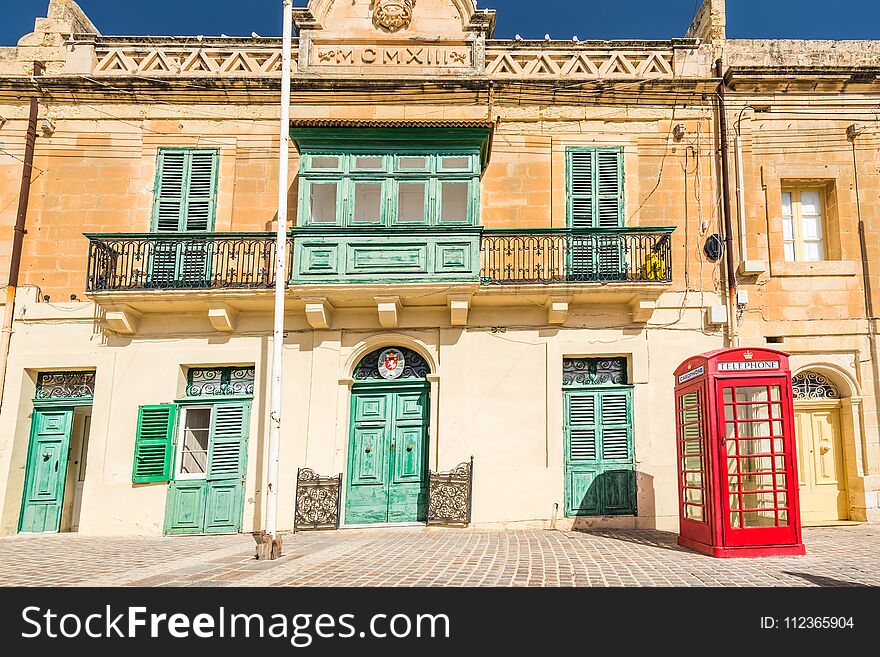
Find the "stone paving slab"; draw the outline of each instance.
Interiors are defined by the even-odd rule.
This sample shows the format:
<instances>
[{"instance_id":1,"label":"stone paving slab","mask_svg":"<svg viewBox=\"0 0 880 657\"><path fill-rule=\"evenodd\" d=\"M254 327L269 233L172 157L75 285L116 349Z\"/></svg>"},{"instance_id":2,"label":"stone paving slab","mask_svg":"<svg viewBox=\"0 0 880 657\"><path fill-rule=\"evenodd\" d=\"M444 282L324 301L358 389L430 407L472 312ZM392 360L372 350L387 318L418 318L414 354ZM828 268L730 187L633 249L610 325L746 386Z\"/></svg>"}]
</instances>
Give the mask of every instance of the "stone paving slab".
<instances>
[{"instance_id":1,"label":"stone paving slab","mask_svg":"<svg viewBox=\"0 0 880 657\"><path fill-rule=\"evenodd\" d=\"M808 556L749 559L713 559L676 546L676 534L645 530L601 530L566 532L534 530L501 531L424 528L353 530L285 535L283 559L260 563L253 558L254 544L250 535L179 537L95 537L67 534L0 538L0 586L416 586L566 587L581 586L880 586L880 528L861 526L803 529Z\"/></svg>"}]
</instances>

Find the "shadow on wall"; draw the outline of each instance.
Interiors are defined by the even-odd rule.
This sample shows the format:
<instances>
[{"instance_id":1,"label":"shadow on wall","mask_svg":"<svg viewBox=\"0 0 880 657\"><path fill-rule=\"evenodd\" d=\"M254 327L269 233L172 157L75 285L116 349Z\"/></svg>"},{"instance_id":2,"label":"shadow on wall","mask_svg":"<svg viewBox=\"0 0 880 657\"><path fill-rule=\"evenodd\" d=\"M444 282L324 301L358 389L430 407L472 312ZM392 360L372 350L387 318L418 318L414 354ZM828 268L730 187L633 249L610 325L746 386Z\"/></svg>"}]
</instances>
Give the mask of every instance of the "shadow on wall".
<instances>
[{"instance_id":1,"label":"shadow on wall","mask_svg":"<svg viewBox=\"0 0 880 657\"><path fill-rule=\"evenodd\" d=\"M595 475L586 490L577 492L577 499L571 499L572 508L581 508L584 514L574 518L572 530L581 531L594 529L610 518L629 518L638 517L637 523L640 529L656 529L654 478L650 475L628 469L614 470L609 469Z\"/></svg>"}]
</instances>

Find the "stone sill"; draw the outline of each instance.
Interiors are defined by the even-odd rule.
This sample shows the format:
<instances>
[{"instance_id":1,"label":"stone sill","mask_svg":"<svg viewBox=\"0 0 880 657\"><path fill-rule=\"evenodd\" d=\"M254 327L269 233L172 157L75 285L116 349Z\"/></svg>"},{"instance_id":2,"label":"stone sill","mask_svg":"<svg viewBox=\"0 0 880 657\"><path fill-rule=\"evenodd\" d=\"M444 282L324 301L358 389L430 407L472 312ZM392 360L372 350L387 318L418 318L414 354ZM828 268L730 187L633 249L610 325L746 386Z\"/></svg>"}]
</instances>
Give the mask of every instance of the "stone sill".
<instances>
[{"instance_id":1,"label":"stone sill","mask_svg":"<svg viewBox=\"0 0 880 657\"><path fill-rule=\"evenodd\" d=\"M831 261L809 262L787 262L773 261L772 266L772 277L798 277L821 276L857 276L860 271L860 264L856 261Z\"/></svg>"}]
</instances>

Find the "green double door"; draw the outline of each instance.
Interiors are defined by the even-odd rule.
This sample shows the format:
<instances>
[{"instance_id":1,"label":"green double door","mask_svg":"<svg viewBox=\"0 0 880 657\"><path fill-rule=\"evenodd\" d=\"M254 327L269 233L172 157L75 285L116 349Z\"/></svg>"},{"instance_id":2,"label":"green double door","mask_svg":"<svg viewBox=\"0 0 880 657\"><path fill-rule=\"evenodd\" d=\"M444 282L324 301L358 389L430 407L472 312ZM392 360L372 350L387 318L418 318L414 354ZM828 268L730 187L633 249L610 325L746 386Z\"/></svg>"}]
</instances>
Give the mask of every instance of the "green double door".
<instances>
[{"instance_id":1,"label":"green double door","mask_svg":"<svg viewBox=\"0 0 880 657\"><path fill-rule=\"evenodd\" d=\"M401 382L389 384L367 384L354 388L352 395L351 427L345 509L346 524L421 522L426 520L428 499L428 386L423 382L413 384Z\"/></svg>"},{"instance_id":2,"label":"green double door","mask_svg":"<svg viewBox=\"0 0 880 657\"><path fill-rule=\"evenodd\" d=\"M67 471L68 456L74 413L74 408L34 409L19 527L19 532L26 533L59 532Z\"/></svg>"}]
</instances>

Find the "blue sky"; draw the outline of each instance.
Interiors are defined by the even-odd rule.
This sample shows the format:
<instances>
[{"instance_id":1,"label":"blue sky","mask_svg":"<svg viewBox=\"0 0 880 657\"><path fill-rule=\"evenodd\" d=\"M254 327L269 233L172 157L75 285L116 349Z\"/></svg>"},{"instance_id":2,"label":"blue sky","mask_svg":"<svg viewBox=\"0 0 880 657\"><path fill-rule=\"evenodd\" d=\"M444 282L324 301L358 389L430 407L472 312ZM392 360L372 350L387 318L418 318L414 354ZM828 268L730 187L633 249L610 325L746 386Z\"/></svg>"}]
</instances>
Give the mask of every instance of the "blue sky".
<instances>
[{"instance_id":1,"label":"blue sky","mask_svg":"<svg viewBox=\"0 0 880 657\"><path fill-rule=\"evenodd\" d=\"M527 38L543 38L544 34L566 39L576 35L583 39L665 39L683 36L700 0L634 0L610 2L602 0L480 0L479 6L495 8L498 12L497 37L509 38L518 33ZM250 35L253 30L262 35L280 34L281 0L78 0L81 6L104 34L169 35ZM781 38L880 39L880 3L873 0L728 0L728 35L734 38ZM2 0L4 6L0 15L0 45L14 45L20 36L32 30L34 17L45 15L49 0ZM294 0L295 6L304 6L307 0Z\"/></svg>"}]
</instances>

